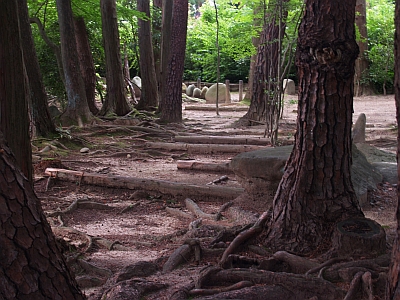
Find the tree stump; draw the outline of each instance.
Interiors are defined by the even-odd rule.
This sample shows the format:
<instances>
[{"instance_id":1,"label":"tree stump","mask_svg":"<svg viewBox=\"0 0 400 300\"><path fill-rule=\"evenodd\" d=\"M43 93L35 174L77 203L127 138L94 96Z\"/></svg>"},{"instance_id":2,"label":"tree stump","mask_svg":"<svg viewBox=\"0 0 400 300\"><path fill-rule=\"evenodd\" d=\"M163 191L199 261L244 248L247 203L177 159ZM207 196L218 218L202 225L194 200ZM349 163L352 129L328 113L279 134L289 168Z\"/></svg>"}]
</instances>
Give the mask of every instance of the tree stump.
<instances>
[{"instance_id":1,"label":"tree stump","mask_svg":"<svg viewBox=\"0 0 400 300\"><path fill-rule=\"evenodd\" d=\"M337 224L332 238L333 246L337 251L339 256L373 257L380 255L386 252L386 235L384 229L376 222L370 219L364 218L352 218L341 221Z\"/></svg>"}]
</instances>

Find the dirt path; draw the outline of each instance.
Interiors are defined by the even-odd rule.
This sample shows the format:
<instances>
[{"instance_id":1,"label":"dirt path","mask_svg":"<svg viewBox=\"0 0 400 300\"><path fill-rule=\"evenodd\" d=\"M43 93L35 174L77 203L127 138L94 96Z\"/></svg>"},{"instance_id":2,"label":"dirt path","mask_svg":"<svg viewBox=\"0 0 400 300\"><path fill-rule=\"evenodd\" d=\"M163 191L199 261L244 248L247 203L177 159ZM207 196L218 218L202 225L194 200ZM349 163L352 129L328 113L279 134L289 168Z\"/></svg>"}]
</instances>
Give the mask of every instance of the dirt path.
<instances>
[{"instance_id":1,"label":"dirt path","mask_svg":"<svg viewBox=\"0 0 400 300\"><path fill-rule=\"evenodd\" d=\"M45 211L62 211L78 199L88 200L110 206L104 210L80 208L70 214L65 214L62 219L65 225L85 233L92 237L101 237L126 247L130 251L110 250L96 246L84 255L87 260L97 266L109 269L114 274L127 266L139 261L156 261L161 265L170 254L181 245L185 237L181 231L187 230L192 219L174 216L167 212L166 208L179 209L184 212L189 213L183 203L186 196L174 197L167 196L157 193L147 193L125 189L117 189L70 183L54 179L50 180L42 176L44 168L38 165L35 188ZM236 154L199 154L182 151L172 151L148 149L145 143L154 140L168 142L173 140L172 136L155 137L150 134L143 134L132 129L128 132L119 128L93 127L74 133L90 142L90 152L82 155L78 149L67 151L67 156L61 156L57 149L47 155L60 160L55 166L79 171L110 175L131 176L205 185L225 174L230 179L219 184L228 187L240 187L233 174L176 169L176 162L180 159L219 163L227 161ZM356 98L354 102L354 113L355 119L361 112L367 115L367 141L387 151L395 151L396 143L394 96ZM264 130L262 125L249 128L236 128L231 125L246 112L240 111L221 111L219 117L212 111L196 111L183 109L184 122L183 126L170 126L167 130L193 135L198 134L233 136L243 136L263 138ZM366 209L366 214L384 225L390 233L394 225L393 217L396 187L385 184L369 196L379 204ZM214 262L205 260L200 263L190 263L185 267L164 275L159 272L147 278L148 281L168 283L172 287L186 284L203 267ZM286 143L292 141L294 132L297 106L294 99L288 97L283 118L280 139ZM219 201L204 200L201 197L194 199L205 213L217 213L223 204ZM222 221L203 220L204 225L232 226L235 222L223 214ZM102 285L84 289L89 299L98 299ZM150 295L145 299L168 299L166 290ZM58 217L49 218L55 227L61 225ZM85 241L78 239L74 242L77 248L84 247ZM64 239L70 242L73 238L65 234ZM205 238L201 243L209 243L211 240ZM99 125L112 125L113 123L106 122ZM92 134L96 131L105 131L101 134ZM251 212L260 215L260 210Z\"/></svg>"}]
</instances>

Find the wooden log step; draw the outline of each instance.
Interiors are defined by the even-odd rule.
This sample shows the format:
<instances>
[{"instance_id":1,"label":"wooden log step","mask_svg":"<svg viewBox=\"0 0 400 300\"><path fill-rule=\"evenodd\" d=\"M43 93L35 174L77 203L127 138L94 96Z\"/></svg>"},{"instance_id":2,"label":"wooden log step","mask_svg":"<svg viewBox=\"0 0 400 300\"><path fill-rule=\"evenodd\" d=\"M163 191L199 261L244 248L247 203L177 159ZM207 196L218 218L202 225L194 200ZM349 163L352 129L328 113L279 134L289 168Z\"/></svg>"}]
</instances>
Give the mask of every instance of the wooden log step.
<instances>
[{"instance_id":1,"label":"wooden log step","mask_svg":"<svg viewBox=\"0 0 400 300\"><path fill-rule=\"evenodd\" d=\"M184 109L186 110L205 111L214 111L216 110L216 106L215 104L211 104L207 105L208 104L204 104L200 105L186 105ZM231 105L227 105L219 104L219 111L228 111L232 112L241 111L246 111L246 113L249 109L249 107L245 105L241 106L237 105L233 106Z\"/></svg>"},{"instance_id":2,"label":"wooden log step","mask_svg":"<svg viewBox=\"0 0 400 300\"><path fill-rule=\"evenodd\" d=\"M186 160L180 160L178 161L177 162L177 168L179 169L194 170L205 171L222 172L227 173L227 172L231 173L234 172L230 169L229 162L230 161L228 161L224 163L211 163L194 161Z\"/></svg>"},{"instance_id":3,"label":"wooden log step","mask_svg":"<svg viewBox=\"0 0 400 300\"><path fill-rule=\"evenodd\" d=\"M239 153L257 150L265 148L265 146L249 145L237 145L215 144L199 144L177 143L150 142L145 143L145 148L160 149L172 151L175 150L186 151L189 153L216 154L214 153Z\"/></svg>"},{"instance_id":4,"label":"wooden log step","mask_svg":"<svg viewBox=\"0 0 400 300\"><path fill-rule=\"evenodd\" d=\"M240 137L218 136L207 136L197 135L195 136L175 136L175 141L178 142L186 143L209 144L223 144L246 145L256 145L265 146L270 145L270 139L265 138L261 137L257 138L258 137Z\"/></svg>"},{"instance_id":5,"label":"wooden log step","mask_svg":"<svg viewBox=\"0 0 400 300\"><path fill-rule=\"evenodd\" d=\"M69 170L53 168L47 168L44 173L48 176L68 181L77 182L80 184L88 184L106 187L117 188L138 189L150 191L155 191L164 194L176 196L191 197L198 199L201 197L204 201L210 198L210 200L221 200L225 201L234 199L243 193L245 189L232 187L209 185L198 185L183 183L171 182L167 181L142 178L119 176L113 176Z\"/></svg>"}]
</instances>

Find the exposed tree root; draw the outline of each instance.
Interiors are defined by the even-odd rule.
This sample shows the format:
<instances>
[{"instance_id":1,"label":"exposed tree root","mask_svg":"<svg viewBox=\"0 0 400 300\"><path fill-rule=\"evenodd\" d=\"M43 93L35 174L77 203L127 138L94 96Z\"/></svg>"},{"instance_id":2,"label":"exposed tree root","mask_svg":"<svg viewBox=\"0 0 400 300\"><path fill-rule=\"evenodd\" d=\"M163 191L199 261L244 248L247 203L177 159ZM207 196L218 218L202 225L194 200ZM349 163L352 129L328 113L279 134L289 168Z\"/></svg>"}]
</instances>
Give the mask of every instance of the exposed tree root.
<instances>
[{"instance_id":1,"label":"exposed tree root","mask_svg":"<svg viewBox=\"0 0 400 300\"><path fill-rule=\"evenodd\" d=\"M236 237L225 251L220 261L220 265L223 266L229 255L232 253L250 239L253 238L261 232L264 228L265 223L270 219L271 215L271 211L268 211L263 213L257 221L251 228L247 230L242 232L238 235Z\"/></svg>"},{"instance_id":2,"label":"exposed tree root","mask_svg":"<svg viewBox=\"0 0 400 300\"><path fill-rule=\"evenodd\" d=\"M390 258L387 254L374 259L370 259L354 261L346 262L337 264L325 269L322 273L323 278L328 281L333 282L345 281L350 282L356 273L359 271L367 272L367 271L371 272L372 278L377 278L380 272L387 272L390 262Z\"/></svg>"},{"instance_id":3,"label":"exposed tree root","mask_svg":"<svg viewBox=\"0 0 400 300\"><path fill-rule=\"evenodd\" d=\"M165 209L167 213L171 214L173 216L180 218L190 219L194 219L194 216L185 212L182 211L178 209L167 207Z\"/></svg>"},{"instance_id":4,"label":"exposed tree root","mask_svg":"<svg viewBox=\"0 0 400 300\"><path fill-rule=\"evenodd\" d=\"M204 213L194 201L189 198L186 198L185 201L186 208L190 211L197 217L199 218L212 220L217 221L220 219L221 215L217 214L210 214Z\"/></svg>"},{"instance_id":5,"label":"exposed tree root","mask_svg":"<svg viewBox=\"0 0 400 300\"><path fill-rule=\"evenodd\" d=\"M198 239L187 239L184 243L184 245L183 245L173 252L163 267L163 273L165 273L169 272L173 270L180 265L189 261L194 252L195 260L200 263L200 251L201 253L200 243Z\"/></svg>"},{"instance_id":6,"label":"exposed tree root","mask_svg":"<svg viewBox=\"0 0 400 300\"><path fill-rule=\"evenodd\" d=\"M363 272L357 272L350 284L349 290L348 291L344 299L345 300L355 300L358 293L361 288L362 282L362 275L365 273Z\"/></svg>"},{"instance_id":7,"label":"exposed tree root","mask_svg":"<svg viewBox=\"0 0 400 300\"><path fill-rule=\"evenodd\" d=\"M136 207L140 205L140 202L136 202L136 203L130 205L124 208L116 214L123 214L132 210Z\"/></svg>"},{"instance_id":8,"label":"exposed tree root","mask_svg":"<svg viewBox=\"0 0 400 300\"><path fill-rule=\"evenodd\" d=\"M320 299L334 300L339 299L343 299L345 293L330 282L316 278L307 278L303 275L294 274L251 269L244 269L238 268L225 270L213 267L209 270L200 274L201 279L197 280L202 284L196 285L196 288L207 286L211 286L236 283L242 281L249 281L255 284L280 285L297 296L291 299L308 299L316 295ZM275 299L273 298L265 298L268 299ZM284 299L282 298L274 298L277 299Z\"/></svg>"},{"instance_id":9,"label":"exposed tree root","mask_svg":"<svg viewBox=\"0 0 400 300\"><path fill-rule=\"evenodd\" d=\"M276 259L287 263L290 267L291 273L299 274L303 274L307 272L307 271L316 267L319 266L319 263L310 260L296 255L291 254L285 251L278 251L272 256Z\"/></svg>"},{"instance_id":10,"label":"exposed tree root","mask_svg":"<svg viewBox=\"0 0 400 300\"><path fill-rule=\"evenodd\" d=\"M92 209L105 210L112 209L114 208L104 204L103 204L91 201L89 201L86 199L77 199L66 209L62 211L56 211L47 213L47 217L56 217L62 215L69 214L73 212L77 209L79 208L84 209Z\"/></svg>"},{"instance_id":11,"label":"exposed tree root","mask_svg":"<svg viewBox=\"0 0 400 300\"><path fill-rule=\"evenodd\" d=\"M216 288L210 289L194 289L190 291L189 292L189 296L198 296L213 295L224 292L236 290L255 285L252 282L248 281L241 281L239 282L234 284L227 287Z\"/></svg>"}]
</instances>

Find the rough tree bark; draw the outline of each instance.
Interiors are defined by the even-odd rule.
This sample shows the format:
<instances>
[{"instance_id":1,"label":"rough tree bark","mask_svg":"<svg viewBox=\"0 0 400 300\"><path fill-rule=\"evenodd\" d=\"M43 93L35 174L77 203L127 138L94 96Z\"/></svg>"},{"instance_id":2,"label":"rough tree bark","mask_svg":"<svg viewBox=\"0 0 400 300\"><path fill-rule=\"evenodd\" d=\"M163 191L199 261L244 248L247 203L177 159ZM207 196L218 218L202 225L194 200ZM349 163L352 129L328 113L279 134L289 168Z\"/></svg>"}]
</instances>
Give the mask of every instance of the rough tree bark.
<instances>
[{"instance_id":1,"label":"rough tree bark","mask_svg":"<svg viewBox=\"0 0 400 300\"><path fill-rule=\"evenodd\" d=\"M174 5L173 1L163 0L162 7L162 22L161 45L161 59L160 68L159 85L160 101L158 110L160 113L163 109L162 107L166 96L167 90L168 68L168 64L170 57L170 45L172 30L172 23L173 5Z\"/></svg>"},{"instance_id":2,"label":"rough tree bark","mask_svg":"<svg viewBox=\"0 0 400 300\"><path fill-rule=\"evenodd\" d=\"M26 177L31 181L32 177L32 169L31 150L29 132L28 101L28 91L24 77L25 71L23 60L19 27L18 12L17 1L7 0L0 2L0 85L0 130L4 132L6 139L9 139L10 147L14 153L19 166Z\"/></svg>"},{"instance_id":3,"label":"rough tree bark","mask_svg":"<svg viewBox=\"0 0 400 300\"><path fill-rule=\"evenodd\" d=\"M272 248L306 254L314 251L325 243L329 244L334 225L339 221L352 216L363 217L352 184L350 175L351 157L351 138L354 64L358 54L358 49L355 39L354 21L355 11L355 1L325 0L319 1L307 0L304 17L300 25L296 57L299 79L299 97L297 126L294 148L288 161L274 200L273 215L269 224L266 242Z\"/></svg>"},{"instance_id":4,"label":"rough tree bark","mask_svg":"<svg viewBox=\"0 0 400 300\"><path fill-rule=\"evenodd\" d=\"M86 96L88 104L90 110L94 115L98 114L99 110L96 105L95 102L96 75L93 58L89 42L87 30L85 22L83 17L74 17L74 21L76 40L77 44L78 56L80 64L80 68L85 87Z\"/></svg>"},{"instance_id":5,"label":"rough tree bark","mask_svg":"<svg viewBox=\"0 0 400 300\"><path fill-rule=\"evenodd\" d=\"M158 88L155 70L154 56L152 51L153 47L151 30L150 7L149 0L137 0L137 7L138 11L145 13L149 20L138 19L138 34L140 58L140 71L142 82L142 90L140 100L137 106L138 109L154 109L158 104Z\"/></svg>"},{"instance_id":6,"label":"rough tree bark","mask_svg":"<svg viewBox=\"0 0 400 300\"><path fill-rule=\"evenodd\" d=\"M65 261L57 245L53 234L31 185L15 165L15 160L6 144L2 133L0 131L0 147L1 151L0 160L0 184L1 188L0 195L0 291L0 299L85 299L73 277L69 271Z\"/></svg>"},{"instance_id":7,"label":"rough tree bark","mask_svg":"<svg viewBox=\"0 0 400 300\"><path fill-rule=\"evenodd\" d=\"M285 21L287 14L287 9L284 4L280 15L278 1L274 1L269 4L268 21L265 21L260 37L253 74L252 90L252 96L250 106L248 111L242 119L248 120L251 125L251 121L265 122L267 127L266 132L273 138L273 131L277 127L277 123L279 112L280 99L276 99L280 89L280 76L280 55L279 42L284 36ZM279 18L281 14L282 19Z\"/></svg>"},{"instance_id":8,"label":"rough tree bark","mask_svg":"<svg viewBox=\"0 0 400 300\"><path fill-rule=\"evenodd\" d=\"M77 124L81 125L90 121L93 116L88 107L84 83L80 71L80 65L78 57L74 26L72 9L70 0L56 0L59 21L61 45L62 58L65 80L65 84L68 100L67 109L61 117L64 124Z\"/></svg>"},{"instance_id":9,"label":"rough tree bark","mask_svg":"<svg viewBox=\"0 0 400 300\"><path fill-rule=\"evenodd\" d=\"M114 113L120 116L126 115L131 110L126 99L125 86L123 75L121 55L120 52L120 43L117 19L116 4L115 0L101 0L100 2L101 8L103 41L106 60L106 76L107 94L103 106L100 111L100 115L105 115L109 113Z\"/></svg>"},{"instance_id":10,"label":"rough tree bark","mask_svg":"<svg viewBox=\"0 0 400 300\"><path fill-rule=\"evenodd\" d=\"M369 65L367 57L368 45L368 37L366 23L366 0L356 0L356 8L355 23L358 29L360 35L357 44L358 44L360 53L355 63L355 74L354 78L355 90L355 96L367 95L371 93L371 89L366 81L366 76L368 75L368 71Z\"/></svg>"},{"instance_id":11,"label":"rough tree bark","mask_svg":"<svg viewBox=\"0 0 400 300\"><path fill-rule=\"evenodd\" d=\"M38 27L39 32L43 40L47 45L54 53L56 58L58 70L61 79L65 87L65 80L62 62L62 57L61 50L60 46L57 45L49 38L41 21L38 17L32 17L29 19L30 23L35 23Z\"/></svg>"},{"instance_id":12,"label":"rough tree bark","mask_svg":"<svg viewBox=\"0 0 400 300\"><path fill-rule=\"evenodd\" d=\"M400 180L397 186L397 199L398 197L396 214L397 222L397 231L396 238L393 244L392 257L392 263L389 271L387 288L386 299L391 300L400 299ZM397 123L400 124L400 5L399 1L396 1L395 8L395 39L394 44L395 66L395 77L394 88L395 92L396 114ZM397 161L399 160L400 154L400 143L398 143L397 150ZM400 128L398 128L398 135L397 140L400 141ZM400 165L398 162L398 174L400 179Z\"/></svg>"},{"instance_id":13,"label":"rough tree bark","mask_svg":"<svg viewBox=\"0 0 400 300\"><path fill-rule=\"evenodd\" d=\"M172 122L182 122L182 81L183 75L187 32L188 10L188 4L187 0L175 0L173 6L172 27L172 31L170 43L171 53L168 62L168 73L166 83L168 89L166 93L165 98L161 99L162 103L162 107L160 120L167 123Z\"/></svg>"},{"instance_id":14,"label":"rough tree bark","mask_svg":"<svg viewBox=\"0 0 400 300\"><path fill-rule=\"evenodd\" d=\"M38 60L35 50L31 27L29 20L28 9L26 0L18 1L18 10L20 25L21 36L25 37L22 45L24 58L24 62L29 83L29 90L31 109L30 109L36 135L45 137L56 133L54 122L52 120L48 108L47 97L43 83Z\"/></svg>"}]
</instances>

